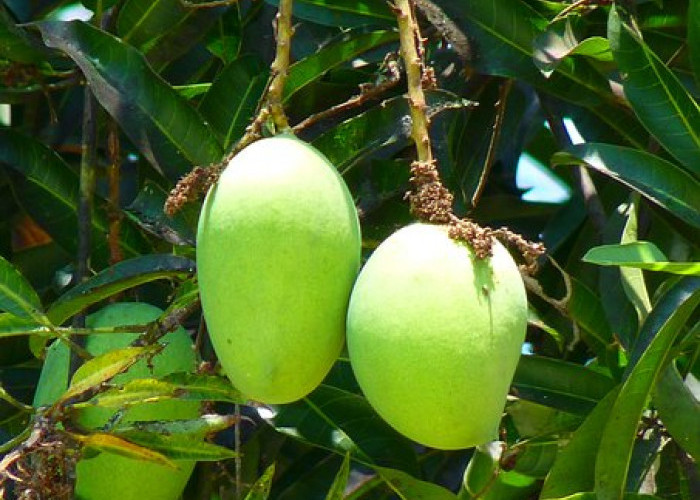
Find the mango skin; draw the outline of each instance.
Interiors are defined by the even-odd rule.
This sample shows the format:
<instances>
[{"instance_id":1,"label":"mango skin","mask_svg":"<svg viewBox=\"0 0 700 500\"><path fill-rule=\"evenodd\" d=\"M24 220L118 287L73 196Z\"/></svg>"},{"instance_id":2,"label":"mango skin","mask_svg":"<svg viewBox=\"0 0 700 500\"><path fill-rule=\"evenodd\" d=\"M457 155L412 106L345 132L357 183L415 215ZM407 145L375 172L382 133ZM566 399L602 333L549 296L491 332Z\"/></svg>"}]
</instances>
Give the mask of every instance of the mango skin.
<instances>
[{"instance_id":1,"label":"mango skin","mask_svg":"<svg viewBox=\"0 0 700 500\"><path fill-rule=\"evenodd\" d=\"M519 358L527 324L527 299L523 283L516 265L506 249L497 242L494 246L493 258L478 260L469 246L450 239L444 226L415 224L401 229L379 245L363 268L354 287L348 312L347 341L351 365L361 388L370 403L383 419L404 435L426 446L443 449L460 449L475 446L495 439L508 390Z\"/></svg>"},{"instance_id":2,"label":"mango skin","mask_svg":"<svg viewBox=\"0 0 700 500\"><path fill-rule=\"evenodd\" d=\"M270 404L288 403L302 398L320 384L340 352L344 342L346 313L352 286L359 270L361 241L357 211L346 185L336 170L320 152L293 137L283 135L256 141L234 157L206 198L199 219L197 242L197 267L202 306L213 346L225 372L234 386L251 399Z\"/></svg>"},{"instance_id":3,"label":"mango skin","mask_svg":"<svg viewBox=\"0 0 700 500\"><path fill-rule=\"evenodd\" d=\"M175 470L151 463L128 458L107 452L102 452L94 457L80 459L77 464L75 497L81 500L175 500L179 498L195 466L195 461L175 461L180 470ZM153 373L143 359L131 367L129 371L114 378L114 383L122 383L136 378L157 377L180 371L193 371L195 367L195 355L190 337L184 329L179 329L164 336L161 342L167 344L163 351L153 359ZM88 327L104 327L147 323L158 318L163 313L158 307L143 303L124 302L109 305L85 318ZM138 420L191 419L199 417L199 404L195 402L164 401L136 406L128 410L119 425ZM111 350L128 346L138 335L137 333L106 334L86 337L85 347L91 354L98 355ZM51 373L43 369L36 393L56 399L65 389L67 371L62 368L50 370L59 377L54 381ZM114 412L103 408L89 408L75 417L81 425L95 429L104 425ZM68 359L68 348L63 344L55 341L48 351L45 367L56 366L55 360ZM50 404L52 400L35 400L35 405ZM51 388L55 383L64 387Z\"/></svg>"}]
</instances>

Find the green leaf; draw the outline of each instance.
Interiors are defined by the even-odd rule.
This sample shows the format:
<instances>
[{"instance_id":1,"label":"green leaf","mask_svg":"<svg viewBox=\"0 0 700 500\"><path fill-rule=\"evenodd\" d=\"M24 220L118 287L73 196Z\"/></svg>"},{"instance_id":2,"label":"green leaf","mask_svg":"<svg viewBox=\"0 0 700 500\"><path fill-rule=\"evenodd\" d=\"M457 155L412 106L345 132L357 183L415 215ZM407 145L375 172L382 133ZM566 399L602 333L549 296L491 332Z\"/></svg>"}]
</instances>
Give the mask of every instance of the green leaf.
<instances>
[{"instance_id":1,"label":"green leaf","mask_svg":"<svg viewBox=\"0 0 700 500\"><path fill-rule=\"evenodd\" d=\"M108 381L117 375L127 370L140 359L148 355L154 354L162 350L163 345L156 345L145 347L130 347L114 350L89 360L79 367L73 376L71 383L66 392L62 395L61 400L66 401L82 394Z\"/></svg>"},{"instance_id":2,"label":"green leaf","mask_svg":"<svg viewBox=\"0 0 700 500\"><path fill-rule=\"evenodd\" d=\"M184 434L172 433L174 434L150 432L132 429L118 429L115 434L128 441L155 451L172 460L218 461L237 457L236 451L204 441L200 438L194 438Z\"/></svg>"},{"instance_id":3,"label":"green leaf","mask_svg":"<svg viewBox=\"0 0 700 500\"><path fill-rule=\"evenodd\" d=\"M560 64L563 59L572 55L581 55L598 61L611 62L613 58L609 42L606 38L595 36L586 39L580 42L576 39L570 19L567 17L549 25L546 30L536 37L534 41L534 62L545 76L549 76Z\"/></svg>"},{"instance_id":4,"label":"green leaf","mask_svg":"<svg viewBox=\"0 0 700 500\"><path fill-rule=\"evenodd\" d=\"M198 43L226 10L223 6L216 8L191 8L180 0L154 0L147 2L136 0L127 0L121 7L117 24L117 32L123 40L135 47L144 54L151 65L159 72L170 62L187 53Z\"/></svg>"},{"instance_id":5,"label":"green leaf","mask_svg":"<svg viewBox=\"0 0 700 500\"><path fill-rule=\"evenodd\" d=\"M37 385L32 405L36 408L46 405L51 405L61 398L69 384L70 376L70 366L71 350L65 343L58 339L48 347L45 360Z\"/></svg>"},{"instance_id":6,"label":"green leaf","mask_svg":"<svg viewBox=\"0 0 700 500\"><path fill-rule=\"evenodd\" d=\"M549 79L544 78L532 61L534 53L533 46L536 37L547 24L547 20L534 10L527 2L520 0L492 0L475 2L441 2L441 6L447 14L470 39L472 47L472 62L479 73L516 78L527 82L546 92L587 108L634 146L646 148L646 135L636 120L626 120L610 91L608 82L582 58L564 58Z\"/></svg>"},{"instance_id":7,"label":"green leaf","mask_svg":"<svg viewBox=\"0 0 700 500\"><path fill-rule=\"evenodd\" d=\"M178 466L162 454L145 447L135 444L116 436L105 433L94 433L86 436L82 436L78 438L84 447L90 448L99 451L112 453L129 458L151 462L165 466L175 470Z\"/></svg>"},{"instance_id":8,"label":"green leaf","mask_svg":"<svg viewBox=\"0 0 700 500\"><path fill-rule=\"evenodd\" d=\"M194 246L197 221L199 214L199 206L195 204L187 204L172 216L167 215L163 209L168 193L160 186L150 181L146 181L136 197L129 206L125 208L125 213L142 228L152 234L173 245L181 246L185 245Z\"/></svg>"},{"instance_id":9,"label":"green leaf","mask_svg":"<svg viewBox=\"0 0 700 500\"><path fill-rule=\"evenodd\" d=\"M555 500L598 500L599 498L596 493L592 492L585 492L583 493L578 493L564 497L559 498ZM652 495L635 493L626 492L621 498L623 500L662 500L660 497Z\"/></svg>"},{"instance_id":10,"label":"green leaf","mask_svg":"<svg viewBox=\"0 0 700 500\"><path fill-rule=\"evenodd\" d=\"M426 482L419 480L403 471L388 468L378 467L374 467L378 474L397 495L402 500L457 500L456 496L448 490L436 484Z\"/></svg>"},{"instance_id":11,"label":"green leaf","mask_svg":"<svg viewBox=\"0 0 700 500\"><path fill-rule=\"evenodd\" d=\"M120 262L106 269L84 282L71 289L59 297L48 310L47 315L53 323L59 325L88 306L120 292L142 284L161 279L185 279L194 274L195 266L193 261L184 257L167 254L150 254Z\"/></svg>"},{"instance_id":12,"label":"green leaf","mask_svg":"<svg viewBox=\"0 0 700 500\"><path fill-rule=\"evenodd\" d=\"M47 45L64 51L76 62L86 77L91 89L100 103L120 125L122 129L149 162L172 182L176 181L195 165L205 165L219 161L224 153L209 128L197 111L166 82L151 69L137 50L111 35L88 24L77 21L67 22L43 22L38 25Z\"/></svg>"},{"instance_id":13,"label":"green leaf","mask_svg":"<svg viewBox=\"0 0 700 500\"><path fill-rule=\"evenodd\" d=\"M640 121L665 149L691 172L700 176L700 107L688 93L676 76L652 50L645 44L640 35L626 20L622 19L618 8L613 7L610 12L608 27L608 36L615 59L621 72L625 94Z\"/></svg>"},{"instance_id":14,"label":"green leaf","mask_svg":"<svg viewBox=\"0 0 700 500\"><path fill-rule=\"evenodd\" d=\"M493 484L494 480L499 473L500 466L499 462L503 449L504 442L498 441L494 441L490 443L479 445L474 450L465 470L462 483L462 492L459 498L466 498L470 499L477 498L481 495Z\"/></svg>"},{"instance_id":15,"label":"green leaf","mask_svg":"<svg viewBox=\"0 0 700 500\"><path fill-rule=\"evenodd\" d=\"M232 415L204 414L200 418L185 420L153 421L137 421L118 427L115 433L125 436L132 432L153 433L164 435L170 435L175 434L192 439L202 439L211 434L227 429L239 421L239 417Z\"/></svg>"},{"instance_id":16,"label":"green leaf","mask_svg":"<svg viewBox=\"0 0 700 500\"><path fill-rule=\"evenodd\" d=\"M395 25L395 17L384 1L380 0L295 0L293 13L295 17L319 24L331 26L352 27L381 24L386 25ZM265 0L269 4L277 6L280 0Z\"/></svg>"},{"instance_id":17,"label":"green leaf","mask_svg":"<svg viewBox=\"0 0 700 500\"><path fill-rule=\"evenodd\" d=\"M687 16L687 45L689 52L690 63L694 73L696 83L700 86L700 0L689 0Z\"/></svg>"},{"instance_id":18,"label":"green leaf","mask_svg":"<svg viewBox=\"0 0 700 500\"><path fill-rule=\"evenodd\" d=\"M601 302L601 298L592 291L581 281L569 275L572 288L571 296L567 308L573 319L583 328L585 340L597 351L604 348L614 341L611 329L606 317L604 308Z\"/></svg>"},{"instance_id":19,"label":"green leaf","mask_svg":"<svg viewBox=\"0 0 700 500\"><path fill-rule=\"evenodd\" d=\"M592 490L594 486L594 469L596 456L603 432L613 406L616 400L619 389L614 389L607 394L596 406L559 454L551 470L545 480L540 496L542 500L562 498L580 491Z\"/></svg>"},{"instance_id":20,"label":"green leaf","mask_svg":"<svg viewBox=\"0 0 700 500\"><path fill-rule=\"evenodd\" d=\"M615 385L613 380L601 374L576 364L555 359L538 356L521 356L513 381L513 385L517 392L518 397L572 413L579 414L585 414L592 410L601 399L605 397Z\"/></svg>"},{"instance_id":21,"label":"green leaf","mask_svg":"<svg viewBox=\"0 0 700 500\"><path fill-rule=\"evenodd\" d=\"M602 173L635 190L653 202L695 227L700 227L700 183L688 173L674 164L644 151L603 143L584 143L569 147L566 152L555 154L552 158L552 165L583 165Z\"/></svg>"},{"instance_id":22,"label":"green leaf","mask_svg":"<svg viewBox=\"0 0 700 500\"><path fill-rule=\"evenodd\" d=\"M6 59L26 64L37 63L46 59L47 53L46 49L30 37L30 35L22 29L15 25L14 21L8 13L4 4L0 4L0 57Z\"/></svg>"},{"instance_id":23,"label":"green leaf","mask_svg":"<svg viewBox=\"0 0 700 500\"><path fill-rule=\"evenodd\" d=\"M11 175L11 182L15 197L29 215L63 248L73 255L77 252L77 215L79 182L78 177L64 161L53 151L37 140L23 135L10 128L0 128L0 163L5 164L21 175ZM99 260L106 262L108 225L106 213L100 203L96 203L92 224L93 255L97 256ZM149 250L149 245L140 233L129 222L123 222L119 243L126 256L131 257Z\"/></svg>"},{"instance_id":24,"label":"green leaf","mask_svg":"<svg viewBox=\"0 0 700 500\"><path fill-rule=\"evenodd\" d=\"M246 497L245 500L266 500L268 497L270 492L275 471L275 465L273 462L265 471L255 483Z\"/></svg>"},{"instance_id":25,"label":"green leaf","mask_svg":"<svg viewBox=\"0 0 700 500\"><path fill-rule=\"evenodd\" d=\"M242 136L255 114L260 99L266 87L268 76L268 71L263 65L258 58L251 56L243 56L226 65L218 75L207 92L199 107L199 111L216 133L225 151L229 150Z\"/></svg>"},{"instance_id":26,"label":"green leaf","mask_svg":"<svg viewBox=\"0 0 700 500\"><path fill-rule=\"evenodd\" d=\"M410 124L408 104L403 96L389 99L365 112L351 118L328 130L314 140L311 144L326 155L333 165L343 174L359 159L379 149L392 147L397 149L408 141L410 134ZM429 108L436 109L443 107L454 109L466 106L467 102L448 92L442 91L428 91L426 95Z\"/></svg>"},{"instance_id":27,"label":"green leaf","mask_svg":"<svg viewBox=\"0 0 700 500\"><path fill-rule=\"evenodd\" d=\"M663 253L654 243L645 241L638 241L631 243L616 245L604 245L592 248L583 256L582 261L605 266L618 266L657 271L662 271L675 274L700 276L700 263L686 262L669 262L667 257Z\"/></svg>"},{"instance_id":28,"label":"green leaf","mask_svg":"<svg viewBox=\"0 0 700 500\"><path fill-rule=\"evenodd\" d=\"M391 466L415 475L418 471L416 457L410 441L397 433L381 419L362 396L323 384L305 398L298 402L278 407L277 413L268 420L279 432L342 455L350 453L353 460L369 466Z\"/></svg>"},{"instance_id":29,"label":"green leaf","mask_svg":"<svg viewBox=\"0 0 700 500\"><path fill-rule=\"evenodd\" d=\"M515 465L512 470L523 475L539 479L544 479L551 468L558 454L560 446L557 437L553 438L541 438L526 440L519 443L511 449L515 460Z\"/></svg>"},{"instance_id":30,"label":"green leaf","mask_svg":"<svg viewBox=\"0 0 700 500\"><path fill-rule=\"evenodd\" d=\"M658 333L677 311L700 286L700 278L692 277L685 277L670 280L656 292L660 296L641 328L634 344L630 350L626 370L626 377L634 367L656 337Z\"/></svg>"},{"instance_id":31,"label":"green leaf","mask_svg":"<svg viewBox=\"0 0 700 500\"><path fill-rule=\"evenodd\" d=\"M246 399L236 390L232 387L228 379L216 376L184 373L175 373L159 379L147 378L131 380L120 386L111 388L96 395L88 401L72 405L76 410L93 406L112 408L126 408L144 403L176 398L181 400L204 401L218 401L241 404L247 403Z\"/></svg>"},{"instance_id":32,"label":"green leaf","mask_svg":"<svg viewBox=\"0 0 700 500\"><path fill-rule=\"evenodd\" d=\"M700 432L698 432L698 422L700 422L700 402L683 380L674 365L670 364L661 374L658 379L652 395L654 403L665 426L675 441L697 461L700 459Z\"/></svg>"},{"instance_id":33,"label":"green leaf","mask_svg":"<svg viewBox=\"0 0 700 500\"><path fill-rule=\"evenodd\" d=\"M621 268L620 273L622 280L622 285L626 295L635 308L640 325L644 321L652 307L648 293L642 270L631 268ZM623 229L620 241L621 244L632 244L638 242L638 220L637 213L639 205L639 193L633 193L630 198L630 202L627 208L627 220Z\"/></svg>"},{"instance_id":34,"label":"green leaf","mask_svg":"<svg viewBox=\"0 0 700 500\"><path fill-rule=\"evenodd\" d=\"M647 319L643 328L649 323L655 326L660 322L656 316L662 316L664 320L658 329L654 328L653 337L647 343L642 335L635 346L626 373L626 378L611 411L611 417L605 427L597 454L595 474L595 490L598 495L598 500L617 500L623 495L639 421L658 375L667 363L675 339L680 333L683 326L700 301L700 278L687 277L682 280L662 298Z\"/></svg>"},{"instance_id":35,"label":"green leaf","mask_svg":"<svg viewBox=\"0 0 700 500\"><path fill-rule=\"evenodd\" d=\"M357 57L364 52L398 40L398 32L391 30L383 30L368 32L359 30L345 32L338 40L322 48L313 54L291 65L289 69L289 75L284 88L284 99L286 100L312 82L320 78L324 73Z\"/></svg>"},{"instance_id":36,"label":"green leaf","mask_svg":"<svg viewBox=\"0 0 700 500\"><path fill-rule=\"evenodd\" d=\"M324 500L343 500L346 487L348 482L350 470L350 454L346 454L339 470Z\"/></svg>"},{"instance_id":37,"label":"green leaf","mask_svg":"<svg viewBox=\"0 0 700 500\"><path fill-rule=\"evenodd\" d=\"M38 295L32 286L12 264L0 256L0 311L5 311L22 318L32 320L40 316L44 316L41 312L42 306Z\"/></svg>"}]
</instances>

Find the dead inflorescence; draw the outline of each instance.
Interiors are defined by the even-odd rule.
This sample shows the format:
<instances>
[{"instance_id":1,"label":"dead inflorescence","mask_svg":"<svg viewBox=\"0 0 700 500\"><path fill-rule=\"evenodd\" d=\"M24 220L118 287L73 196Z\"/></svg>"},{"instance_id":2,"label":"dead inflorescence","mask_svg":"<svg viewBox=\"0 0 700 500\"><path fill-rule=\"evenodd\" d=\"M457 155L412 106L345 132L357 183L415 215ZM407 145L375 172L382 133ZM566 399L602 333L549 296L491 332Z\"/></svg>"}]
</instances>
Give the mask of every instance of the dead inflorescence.
<instances>
[{"instance_id":1,"label":"dead inflorescence","mask_svg":"<svg viewBox=\"0 0 700 500\"><path fill-rule=\"evenodd\" d=\"M515 246L525 261L523 268L527 273L532 274L536 271L537 259L546 252L543 244L528 241L522 236L504 227L495 230L488 227L483 227L469 219L461 219L452 212L453 196L442 183L434 159L430 162L413 161L411 168L413 189L406 194L411 206L411 213L420 220L432 223L448 224L448 235L453 239L467 242L473 249L477 257L481 259L489 257L492 253L492 246L495 238L507 245Z\"/></svg>"},{"instance_id":2,"label":"dead inflorescence","mask_svg":"<svg viewBox=\"0 0 700 500\"><path fill-rule=\"evenodd\" d=\"M18 447L4 457L0 463L0 498L6 498L11 488L14 497L23 500L67 500L72 498L75 479L75 468L79 455L79 446L65 433L57 430L46 420L38 419L28 438Z\"/></svg>"},{"instance_id":3,"label":"dead inflorescence","mask_svg":"<svg viewBox=\"0 0 700 500\"><path fill-rule=\"evenodd\" d=\"M449 221L452 208L453 196L441 182L434 161L429 162L413 161L411 168L412 175L411 180L415 190L407 192L406 196L410 202L412 214L422 220L434 223L445 223Z\"/></svg>"},{"instance_id":4,"label":"dead inflorescence","mask_svg":"<svg viewBox=\"0 0 700 500\"><path fill-rule=\"evenodd\" d=\"M164 210L167 215L172 216L180 210L186 203L197 200L200 197L217 181L223 168L223 164L217 164L209 167L196 167L181 179L171 191L164 206Z\"/></svg>"}]
</instances>

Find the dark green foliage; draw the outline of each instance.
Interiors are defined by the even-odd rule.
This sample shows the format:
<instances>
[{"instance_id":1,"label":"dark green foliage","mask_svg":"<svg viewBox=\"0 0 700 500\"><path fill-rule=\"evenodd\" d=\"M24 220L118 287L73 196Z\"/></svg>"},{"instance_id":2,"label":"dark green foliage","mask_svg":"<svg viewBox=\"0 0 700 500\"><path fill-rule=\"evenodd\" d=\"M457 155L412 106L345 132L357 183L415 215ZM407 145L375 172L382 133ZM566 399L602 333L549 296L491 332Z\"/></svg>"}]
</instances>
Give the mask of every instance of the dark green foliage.
<instances>
[{"instance_id":1,"label":"dark green foliage","mask_svg":"<svg viewBox=\"0 0 700 500\"><path fill-rule=\"evenodd\" d=\"M235 498L237 469L240 465L240 498L280 500L637 499L693 500L700 497L700 396L697 391L700 374L700 105L700 0L597 3L544 2L533 0L416 0L428 62L435 70L437 87L427 91L434 153L445 184L455 196L455 211L483 225L504 226L549 246L538 273L528 280L530 308L527 355L522 355L501 424L501 441L459 452L424 449L395 432L377 415L359 390L346 356L340 357L321 387L299 402L266 409L248 401L218 373L200 318L194 258L199 199L170 217L161 208L174 184L194 167L218 163L240 140L264 99L275 43L271 25L279 1L244 0L201 7L205 0L83 0L84 7L100 10L101 21L61 21L67 1L0 1L0 444L0 458L27 437L37 411L31 407L45 346L58 336L81 344L81 314L109 300L140 300L166 309L158 324L136 326L152 336L169 321L181 321L196 336L203 372L110 385L113 375L150 349L113 353L88 382L63 394L60 419L91 405L122 408L154 399L206 400L208 416L195 420L149 422L93 435L80 428L67 428L90 446L162 463L182 457L201 461L186 491L186 499ZM284 104L293 126L387 80L385 56L399 49L393 9L383 0L295 0L296 28ZM360 210L365 256L392 232L412 220L405 197L413 151L404 75L401 82L300 130L299 135L327 155L344 177ZM516 173L528 158L570 194L558 202L530 200ZM80 226L82 147L96 150L94 209L89 225ZM84 87L90 90L98 103L96 144L82 144ZM91 233L90 277L75 283L80 230ZM500 116L499 140L492 144L495 123ZM572 122L585 142L572 134Z\"/></svg>"}]
</instances>

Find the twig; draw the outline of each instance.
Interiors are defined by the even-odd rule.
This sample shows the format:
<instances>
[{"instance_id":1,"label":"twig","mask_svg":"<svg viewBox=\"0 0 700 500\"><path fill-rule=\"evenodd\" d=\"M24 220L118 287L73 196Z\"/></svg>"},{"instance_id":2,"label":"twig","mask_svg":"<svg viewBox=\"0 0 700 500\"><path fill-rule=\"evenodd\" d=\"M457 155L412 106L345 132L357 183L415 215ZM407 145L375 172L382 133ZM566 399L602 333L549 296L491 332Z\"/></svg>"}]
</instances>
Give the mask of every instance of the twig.
<instances>
[{"instance_id":1,"label":"twig","mask_svg":"<svg viewBox=\"0 0 700 500\"><path fill-rule=\"evenodd\" d=\"M81 283L89 279L90 269L90 257L92 242L92 225L94 194L96 183L95 167L97 160L97 126L96 122L97 108L97 103L89 86L87 84L84 89L84 101L79 188L78 223L78 237L76 283ZM74 373L81 362L79 358L87 359L91 357L80 340L76 341L71 340L69 336L64 336L60 339L71 347L70 373ZM75 316L72 323L75 328L85 327L85 315L82 313Z\"/></svg>"},{"instance_id":2,"label":"twig","mask_svg":"<svg viewBox=\"0 0 700 500\"><path fill-rule=\"evenodd\" d=\"M571 12L580 8L587 8L591 10L601 6L608 5L611 3L611 0L577 0L566 7L555 16L549 23L549 25L567 16Z\"/></svg>"},{"instance_id":3,"label":"twig","mask_svg":"<svg viewBox=\"0 0 700 500\"><path fill-rule=\"evenodd\" d=\"M31 405L27 405L18 400L11 395L0 385L0 398L12 406L21 411L27 413L33 413L34 409Z\"/></svg>"},{"instance_id":4,"label":"twig","mask_svg":"<svg viewBox=\"0 0 700 500\"><path fill-rule=\"evenodd\" d=\"M450 238L467 242L473 249L478 258L485 258L491 255L494 238L501 238L507 243L516 245L526 262L526 268L531 272L535 271L537 258L545 252L544 245L528 242L523 237L504 228L495 231L487 227L482 227L468 219L459 219L452 211L453 196L442 183L432 151L428 127L429 123L424 88L436 86L434 71L423 64L423 40L421 36L411 0L396 0L393 9L396 15L400 33L400 52L406 69L409 107L412 121L411 134L416 147L417 159L411 166L413 190L406 193L411 205L411 212L422 221L448 225L448 234ZM501 95L503 99L505 105L505 95Z\"/></svg>"},{"instance_id":5,"label":"twig","mask_svg":"<svg viewBox=\"0 0 700 500\"><path fill-rule=\"evenodd\" d=\"M496 151L498 146L508 97L513 84L513 80L509 79L501 84L499 91L499 98L496 104L496 114L494 120L493 129L483 169L476 189L471 200L472 207L476 207L484 190L487 178L494 163Z\"/></svg>"},{"instance_id":6,"label":"twig","mask_svg":"<svg viewBox=\"0 0 700 500\"><path fill-rule=\"evenodd\" d=\"M239 0L216 0L200 3L196 3L191 1L185 0L179 0L181 5L188 9L197 9L216 8L216 7L233 5L239 2Z\"/></svg>"},{"instance_id":7,"label":"twig","mask_svg":"<svg viewBox=\"0 0 700 500\"><path fill-rule=\"evenodd\" d=\"M280 0L278 12L275 19L276 29L276 51L275 58L271 66L271 74L272 78L267 95L267 104L271 119L279 131L283 131L289 128L288 121L283 108L283 95L284 87L288 73L290 58L291 40L294 30L292 23L292 14L293 0Z\"/></svg>"},{"instance_id":8,"label":"twig","mask_svg":"<svg viewBox=\"0 0 700 500\"><path fill-rule=\"evenodd\" d=\"M354 96L342 103L336 105L330 108L308 117L298 124L293 127L294 132L297 133L321 121L352 108L360 106L371 100L379 98L383 93L397 85L400 80L400 71L392 53L385 58L384 66L387 72L387 77L377 83L368 83L360 85L360 94Z\"/></svg>"},{"instance_id":9,"label":"twig","mask_svg":"<svg viewBox=\"0 0 700 500\"><path fill-rule=\"evenodd\" d=\"M427 106L423 86L424 75L422 58L419 54L418 45L422 43L418 26L411 4L410 0L396 0L395 9L399 28L400 42L400 52L405 65L408 90L408 99L412 123L411 134L416 147L418 162L429 164L434 163L428 128L429 124L425 112Z\"/></svg>"},{"instance_id":10,"label":"twig","mask_svg":"<svg viewBox=\"0 0 700 500\"><path fill-rule=\"evenodd\" d=\"M240 405L236 404L235 407L235 411L236 423L234 429L234 446L236 454L234 458L236 491L236 500L240 500L242 496L242 473L241 444L240 421L241 423L241 410Z\"/></svg>"},{"instance_id":11,"label":"twig","mask_svg":"<svg viewBox=\"0 0 700 500\"><path fill-rule=\"evenodd\" d=\"M83 282L89 277L90 265L93 201L95 188L96 140L97 133L96 118L96 112L97 104L88 85L84 88L84 107L81 152L80 177L80 195L78 211L78 224L77 283Z\"/></svg>"},{"instance_id":12,"label":"twig","mask_svg":"<svg viewBox=\"0 0 700 500\"><path fill-rule=\"evenodd\" d=\"M430 78L433 72L426 72L422 61L422 39L410 0L400 0L395 3L394 9L399 27L400 43L400 53L404 63L407 78L408 100L411 119L411 136L416 146L417 158L411 165L413 190L407 193L412 213L421 220L436 223L448 223L451 217L453 197L441 182L432 153L429 131L429 121L426 114L427 107L423 85L427 82L433 83Z\"/></svg>"},{"instance_id":13,"label":"twig","mask_svg":"<svg viewBox=\"0 0 700 500\"><path fill-rule=\"evenodd\" d=\"M120 148L119 131L115 121L110 118L108 128L107 146L109 159L108 176L109 181L108 212L109 228L108 239L108 243L110 254L110 264L114 264L123 260L123 255L120 244L119 239L122 215L119 209L120 199L120 165L121 161Z\"/></svg>"},{"instance_id":14,"label":"twig","mask_svg":"<svg viewBox=\"0 0 700 500\"><path fill-rule=\"evenodd\" d=\"M293 0L280 0L278 13L275 20L276 48L276 55L271 67L270 79L260 108L255 118L247 128L243 136L229 153L219 162L206 167L198 166L180 180L170 193L164 205L164 212L171 217L183 206L187 203L195 200L209 189L218 179L222 171L236 154L250 144L261 137L262 127L270 118L279 133L290 129L289 125L283 106L283 92L289 68L291 40L294 30L292 24L292 10Z\"/></svg>"},{"instance_id":15,"label":"twig","mask_svg":"<svg viewBox=\"0 0 700 500\"><path fill-rule=\"evenodd\" d=\"M143 336L133 342L132 345L139 346L155 344L159 339L168 333L175 330L179 326L193 313L200 307L200 299L191 301L182 307L173 310L163 318L151 323Z\"/></svg>"}]
</instances>

